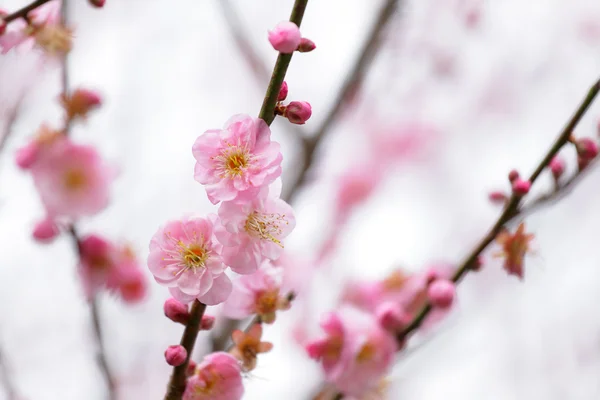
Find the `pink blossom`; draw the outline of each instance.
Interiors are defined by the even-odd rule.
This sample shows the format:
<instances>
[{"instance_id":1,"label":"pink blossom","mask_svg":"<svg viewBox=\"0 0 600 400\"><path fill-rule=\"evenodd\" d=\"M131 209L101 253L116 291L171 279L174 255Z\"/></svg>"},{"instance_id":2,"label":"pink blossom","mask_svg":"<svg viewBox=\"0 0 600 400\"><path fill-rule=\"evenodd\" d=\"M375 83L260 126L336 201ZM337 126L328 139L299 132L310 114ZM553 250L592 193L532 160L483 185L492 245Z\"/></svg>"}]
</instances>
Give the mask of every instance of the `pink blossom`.
<instances>
[{"instance_id":1,"label":"pink blossom","mask_svg":"<svg viewBox=\"0 0 600 400\"><path fill-rule=\"evenodd\" d=\"M180 323L185 325L189 321L190 315L188 310L188 306L180 302L174 298L170 298L165 301L163 307L164 313L166 317L170 319L174 322Z\"/></svg>"},{"instance_id":2,"label":"pink blossom","mask_svg":"<svg viewBox=\"0 0 600 400\"><path fill-rule=\"evenodd\" d=\"M109 204L109 185L113 176L113 172L102 160L99 155L93 147L75 144L66 138L62 140L57 140L50 146L45 148L43 155L31 165L31 172L40 197L47 211L50 216L64 216L74 218L93 215L101 211Z\"/></svg>"},{"instance_id":3,"label":"pink blossom","mask_svg":"<svg viewBox=\"0 0 600 400\"><path fill-rule=\"evenodd\" d=\"M281 165L282 157L279 143L271 141L269 126L261 119L256 119L246 115L236 115L227 122L224 129L210 130L198 137L193 147L193 154L196 160L195 171L195 180L206 186L207 196L214 205L221 201L230 201L234 200L247 201L255 197L262 186L270 184L281 175Z\"/></svg>"},{"instance_id":4,"label":"pink blossom","mask_svg":"<svg viewBox=\"0 0 600 400\"><path fill-rule=\"evenodd\" d=\"M512 183L512 185L513 193L518 196L523 196L527 194L530 190L531 186L531 182L520 178L516 178Z\"/></svg>"},{"instance_id":5,"label":"pink blossom","mask_svg":"<svg viewBox=\"0 0 600 400\"><path fill-rule=\"evenodd\" d=\"M91 234L81 238L79 242L80 261L79 270L87 296L92 297L100 288L105 288L119 295L126 303L137 303L145 297L147 290L147 282L139 267L134 253L131 248L125 245L117 245L100 236Z\"/></svg>"},{"instance_id":6,"label":"pink blossom","mask_svg":"<svg viewBox=\"0 0 600 400\"><path fill-rule=\"evenodd\" d=\"M368 391L378 384L379 379L384 376L392 365L395 353L397 349L395 338L381 327L376 319L370 314L351 307L342 307L337 313L328 315L322 323L322 327L326 334L323 338L309 343L306 347L308 354L313 358L321 361L327 381L332 383L346 395L359 396Z\"/></svg>"},{"instance_id":7,"label":"pink blossom","mask_svg":"<svg viewBox=\"0 0 600 400\"><path fill-rule=\"evenodd\" d=\"M281 289L283 274L282 268L273 267L269 261L265 261L260 268L253 274L243 276L234 281L232 294L224 304L223 313L230 318L238 319L242 319L254 314L260 316L262 321L266 323L272 323L275 319L276 310L286 309L289 307L289 303Z\"/></svg>"},{"instance_id":8,"label":"pink blossom","mask_svg":"<svg viewBox=\"0 0 600 400\"><path fill-rule=\"evenodd\" d=\"M221 256L222 245L217 242L213 232L215 224L218 223L216 216L211 215L206 218L185 218L181 220L169 221L155 233L150 243L150 252L148 258L148 266L158 283L168 287L172 296L183 303L188 303L196 299L205 304L210 305L218 304L226 300L230 293L232 287L231 282L225 273L226 268Z\"/></svg>"},{"instance_id":9,"label":"pink blossom","mask_svg":"<svg viewBox=\"0 0 600 400\"><path fill-rule=\"evenodd\" d=\"M279 198L281 186L276 183L269 188L265 186L254 199L245 203L223 202L219 208L218 213L223 225L223 229L218 229L215 233L224 247L223 254L225 262L234 271L241 274L248 274L256 271L265 258L274 260L279 257L283 249L283 239L289 235L295 226L295 218L292 208L284 201Z\"/></svg>"},{"instance_id":10,"label":"pink blossom","mask_svg":"<svg viewBox=\"0 0 600 400\"><path fill-rule=\"evenodd\" d=\"M170 345L165 351L164 356L165 354L165 359L169 365L174 366L178 366L184 363L187 357L187 350L183 346L179 345Z\"/></svg>"},{"instance_id":11,"label":"pink blossom","mask_svg":"<svg viewBox=\"0 0 600 400\"><path fill-rule=\"evenodd\" d=\"M205 357L202 363L197 366L194 374L188 378L186 389L183 396L183 400L237 400L241 399L244 393L240 366L237 360L230 354L223 352L216 352Z\"/></svg>"},{"instance_id":12,"label":"pink blossom","mask_svg":"<svg viewBox=\"0 0 600 400\"><path fill-rule=\"evenodd\" d=\"M382 169L378 163L367 163L365 164L356 164L356 166L348 170L339 180L336 198L336 203L340 217L344 217L349 213L351 209L365 201L373 192L380 181L382 176Z\"/></svg>"},{"instance_id":13,"label":"pink blossom","mask_svg":"<svg viewBox=\"0 0 600 400\"><path fill-rule=\"evenodd\" d=\"M435 138L439 136L439 132L436 127L426 122L416 120L414 121L408 121L388 126L382 126L373 131L373 128L369 129L371 142L373 146L373 157L379 163L389 163L401 161L405 161L413 159L425 150L428 143L432 143Z\"/></svg>"},{"instance_id":14,"label":"pink blossom","mask_svg":"<svg viewBox=\"0 0 600 400\"><path fill-rule=\"evenodd\" d=\"M27 15L31 22L29 26L25 21L21 19L14 21L10 24L10 30L0 36L0 45L1 53L5 54L13 48L18 48L24 50L31 50L35 44L34 33L43 27L48 26L53 26L59 24L60 18L61 1L57 0L55 1L50 1L31 11Z\"/></svg>"},{"instance_id":15,"label":"pink blossom","mask_svg":"<svg viewBox=\"0 0 600 400\"><path fill-rule=\"evenodd\" d=\"M295 23L288 21L282 21L272 30L268 32L268 39L274 49L282 53L290 54L294 52L298 47L301 41L301 34L299 28Z\"/></svg>"}]
</instances>

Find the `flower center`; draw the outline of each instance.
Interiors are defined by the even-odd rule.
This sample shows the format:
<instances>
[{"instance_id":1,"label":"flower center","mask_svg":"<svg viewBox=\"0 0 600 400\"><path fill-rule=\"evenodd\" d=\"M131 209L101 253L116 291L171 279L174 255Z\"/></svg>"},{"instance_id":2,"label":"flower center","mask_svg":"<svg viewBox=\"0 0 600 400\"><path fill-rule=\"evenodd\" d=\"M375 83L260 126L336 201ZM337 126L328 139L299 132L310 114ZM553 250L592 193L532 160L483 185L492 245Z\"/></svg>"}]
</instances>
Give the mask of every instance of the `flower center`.
<instances>
[{"instance_id":1,"label":"flower center","mask_svg":"<svg viewBox=\"0 0 600 400\"><path fill-rule=\"evenodd\" d=\"M69 169L64 175L64 183L67 189L74 191L76 191L84 187L87 181L85 174L81 170L77 169Z\"/></svg>"},{"instance_id":2,"label":"flower center","mask_svg":"<svg viewBox=\"0 0 600 400\"><path fill-rule=\"evenodd\" d=\"M341 354L343 346L343 337L340 335L330 336L327 341L325 350L323 356L324 359L334 361L338 360Z\"/></svg>"},{"instance_id":3,"label":"flower center","mask_svg":"<svg viewBox=\"0 0 600 400\"><path fill-rule=\"evenodd\" d=\"M182 261L185 266L189 269L195 269L204 267L209 255L209 253L204 246L199 245L198 243L194 243L186 246L183 242L179 242L180 252L182 257Z\"/></svg>"},{"instance_id":4,"label":"flower center","mask_svg":"<svg viewBox=\"0 0 600 400\"><path fill-rule=\"evenodd\" d=\"M289 224L284 214L265 214L253 211L248 217L245 223L245 231L252 236L260 238L260 239L269 240L283 248L284 246L278 238L283 232L280 226Z\"/></svg>"},{"instance_id":5,"label":"flower center","mask_svg":"<svg viewBox=\"0 0 600 400\"><path fill-rule=\"evenodd\" d=\"M367 342L362 346L360 350L356 356L356 360L358 363L367 362L373 359L374 355L375 357L376 350L375 346L370 342Z\"/></svg>"},{"instance_id":6,"label":"flower center","mask_svg":"<svg viewBox=\"0 0 600 400\"><path fill-rule=\"evenodd\" d=\"M231 146L231 145L222 151L220 155L215 157L215 159L218 163L217 171L222 178L228 177L230 178L242 175L251 162L251 156L245 148L237 146Z\"/></svg>"},{"instance_id":7,"label":"flower center","mask_svg":"<svg viewBox=\"0 0 600 400\"><path fill-rule=\"evenodd\" d=\"M277 309L277 305L279 296L279 292L278 288L273 290L267 290L258 292L256 298L255 302L256 306L256 313L260 315L266 315L275 312Z\"/></svg>"},{"instance_id":8,"label":"flower center","mask_svg":"<svg viewBox=\"0 0 600 400\"><path fill-rule=\"evenodd\" d=\"M196 393L204 395L211 394L213 391L213 389L217 383L221 378L220 374L216 371L214 367L209 366L198 372L201 378L202 378L203 386L197 385L195 388Z\"/></svg>"}]
</instances>

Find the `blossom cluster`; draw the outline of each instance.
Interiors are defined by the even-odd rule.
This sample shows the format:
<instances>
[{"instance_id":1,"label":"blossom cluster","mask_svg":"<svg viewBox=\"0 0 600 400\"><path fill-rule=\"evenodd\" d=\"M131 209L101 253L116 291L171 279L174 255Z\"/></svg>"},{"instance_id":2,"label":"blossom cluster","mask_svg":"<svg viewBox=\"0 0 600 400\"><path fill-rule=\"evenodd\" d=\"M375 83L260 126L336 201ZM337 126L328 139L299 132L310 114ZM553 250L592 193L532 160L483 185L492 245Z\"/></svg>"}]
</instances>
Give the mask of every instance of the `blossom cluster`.
<instances>
[{"instance_id":1,"label":"blossom cluster","mask_svg":"<svg viewBox=\"0 0 600 400\"><path fill-rule=\"evenodd\" d=\"M16 151L16 164L22 169L30 173L46 213L33 229L33 238L42 243L51 243L62 231L75 238L79 257L79 271L86 294L90 298L103 288L115 293L128 303L138 302L144 298L146 291L146 281L137 261L135 253L129 245L113 242L96 234L91 234L81 237L75 234L74 225L80 218L94 216L107 207L110 199L109 187L114 177L114 169L105 162L93 146L77 143L68 136L68 127L75 122L86 120L89 113L101 106L101 97L96 93L86 89L78 89L69 94L64 94L59 98L65 114L63 127L57 129L43 123L31 141Z\"/></svg>"}]
</instances>

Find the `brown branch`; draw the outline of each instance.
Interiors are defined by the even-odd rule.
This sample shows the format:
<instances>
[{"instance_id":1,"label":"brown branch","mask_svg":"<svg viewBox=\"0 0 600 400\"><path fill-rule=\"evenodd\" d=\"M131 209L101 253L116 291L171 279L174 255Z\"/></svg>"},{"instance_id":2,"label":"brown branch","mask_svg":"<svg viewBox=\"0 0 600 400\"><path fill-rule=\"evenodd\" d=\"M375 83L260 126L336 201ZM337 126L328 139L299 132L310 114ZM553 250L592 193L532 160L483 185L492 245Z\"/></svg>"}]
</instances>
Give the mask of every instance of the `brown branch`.
<instances>
[{"instance_id":1,"label":"brown branch","mask_svg":"<svg viewBox=\"0 0 600 400\"><path fill-rule=\"evenodd\" d=\"M361 50L357 61L349 73L333 104L332 108L329 112L316 132L305 140L304 153L304 158L300 168L300 172L291 186L285 198L289 202L293 202L299 191L307 182L308 178L308 172L314 162L315 155L317 148L338 119L345 107L354 97L361 88L364 80L383 41L383 34L385 29L398 7L400 0L386 0L370 30L366 40Z\"/></svg>"},{"instance_id":2,"label":"brown branch","mask_svg":"<svg viewBox=\"0 0 600 400\"><path fill-rule=\"evenodd\" d=\"M506 224L521 214L520 204L522 198L513 194L505 206L503 211L490 230L465 259L454 274L452 280L457 283L470 271L483 251L492 243L498 234ZM529 181L533 184L548 165L552 159L568 141L574 129L580 121L587 111L600 90L600 80L597 80L589 90L586 96L557 138L531 175ZM399 342L403 342L408 336L419 328L432 309L431 305L427 304L404 330L398 333L396 337ZM338 393L335 398L339 400L343 398L342 394Z\"/></svg>"},{"instance_id":3,"label":"brown branch","mask_svg":"<svg viewBox=\"0 0 600 400\"><path fill-rule=\"evenodd\" d=\"M27 14L37 8L51 0L36 0L28 5L4 17L1 17L7 24L11 22L20 18L27 18Z\"/></svg>"},{"instance_id":4,"label":"brown branch","mask_svg":"<svg viewBox=\"0 0 600 400\"><path fill-rule=\"evenodd\" d=\"M189 362L196 340L200 326L201 320L207 305L195 300L190 311L190 317L183 334L180 343L187 351L187 356L185 362L179 366L174 367L168 386L167 392L164 399L167 400L181 400L186 387L187 370Z\"/></svg>"}]
</instances>

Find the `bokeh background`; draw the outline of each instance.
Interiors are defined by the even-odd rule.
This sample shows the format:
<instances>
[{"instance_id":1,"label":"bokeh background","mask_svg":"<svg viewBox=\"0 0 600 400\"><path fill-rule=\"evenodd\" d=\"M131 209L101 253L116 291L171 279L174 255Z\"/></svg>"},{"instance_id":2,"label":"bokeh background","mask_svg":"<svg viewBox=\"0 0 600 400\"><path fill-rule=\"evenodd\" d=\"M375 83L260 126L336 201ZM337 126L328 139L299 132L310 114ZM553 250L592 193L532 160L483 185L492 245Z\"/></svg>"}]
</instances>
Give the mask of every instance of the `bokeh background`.
<instances>
[{"instance_id":1,"label":"bokeh background","mask_svg":"<svg viewBox=\"0 0 600 400\"><path fill-rule=\"evenodd\" d=\"M396 161L372 196L355 211L339 235L339 246L314 277L297 306L264 332L276 349L259 359L259 366L246 380L246 399L308 399L320 382L319 366L306 358L294 338L300 323L309 335L316 334L319 314L333 307L346 279L379 278L398 266L415 271L439 261L458 263L494 221L500 209L486 201L489 190L507 189L507 173L512 167L530 173L600 72L600 3L595 0L461 0L400 0L401 6L386 32L386 39L361 91L319 149L310 182L294 201L298 225L287 244L290 251L311 260L331 233L335 191L339 175L366 157L365 144L382 131L408 135L415 124L429 126L427 137ZM133 243L144 262L149 240L161 223L190 212L203 214L216 211L193 178L192 143L204 130L219 127L234 113L258 114L267 83L256 79L233 41L217 1L109 0L103 10L92 9L86 2L70 2L69 16L76 29L75 47L68 61L71 85L99 89L106 105L72 133L78 141L93 144L121 169L113 188L113 203L102 214L79 223L81 232L98 232ZM567 199L526 219L536 238L536 253L528 257L524 282L505 275L499 261L488 256L483 272L471 275L460 285L458 305L444 322L411 343L391 375L390 399L589 400L600 398L600 255L596 254L600 218L598 182L600 172L594 169ZM76 257L67 236L46 247L31 241L31 229L44 212L29 177L14 166L13 155L43 121L59 123L60 68L50 62L40 69L37 56L11 53L0 57L0 122L6 126L8 113L25 93L18 117L0 157L0 350L4 367L23 400L105 399L104 385L94 359L94 344L89 313L75 269ZM319 46L310 54L294 56L288 75L289 99L310 101L314 116L299 132L310 135L326 115L383 1L330 0L309 2L301 32ZM167 290L151 282L151 294L143 305L126 306L107 295L100 304L109 362L118 379L120 400L161 399L171 369L162 358L165 347L178 342L183 328L167 320L161 311ZM265 38L268 29L289 16L293 0L233 0L250 42L269 68L277 57ZM298 141L286 120L277 120L272 127L274 138L283 144L285 181L298 171ZM594 105L576 133L595 137L600 106ZM1 1L0 7L12 10L24 5L24 1ZM206 350L206 332L198 341L196 359ZM533 188L541 192L552 186L547 176ZM564 153L573 171L575 153Z\"/></svg>"}]
</instances>

